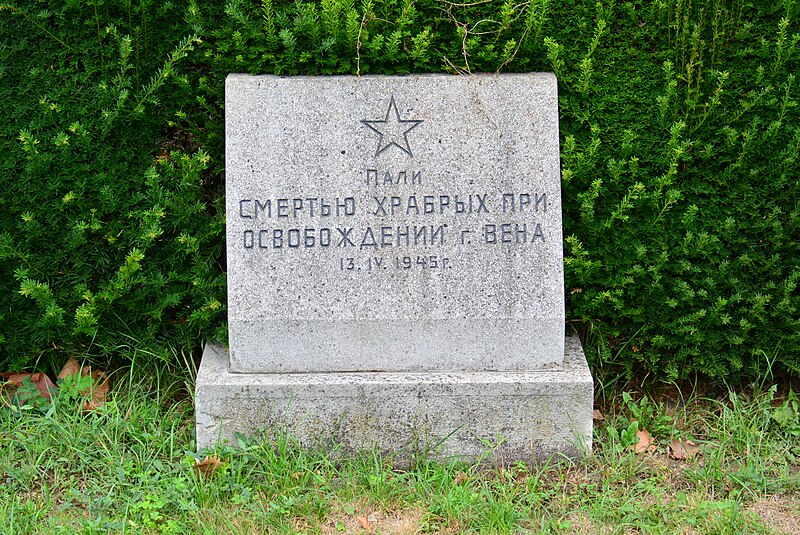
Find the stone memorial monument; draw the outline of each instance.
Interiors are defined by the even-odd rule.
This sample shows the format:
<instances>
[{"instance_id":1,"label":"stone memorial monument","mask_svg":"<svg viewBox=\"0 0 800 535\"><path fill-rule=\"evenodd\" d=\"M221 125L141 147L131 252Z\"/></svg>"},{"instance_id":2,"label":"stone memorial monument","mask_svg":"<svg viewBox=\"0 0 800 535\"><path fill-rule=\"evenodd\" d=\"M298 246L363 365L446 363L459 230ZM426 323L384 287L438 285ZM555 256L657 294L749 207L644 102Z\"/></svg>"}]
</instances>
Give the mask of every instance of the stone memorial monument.
<instances>
[{"instance_id":1,"label":"stone memorial monument","mask_svg":"<svg viewBox=\"0 0 800 535\"><path fill-rule=\"evenodd\" d=\"M231 74L226 81L226 174L229 347L207 346L197 378L196 407L198 449L261 429L285 431L305 445L334 440L348 450L375 448L407 454L408 448L437 446L437 455L474 458L487 451L506 460L542 457L557 452L573 453L591 444L593 384L579 340L565 335L560 175L556 78L552 74L368 76L356 77L283 77Z\"/></svg>"}]
</instances>

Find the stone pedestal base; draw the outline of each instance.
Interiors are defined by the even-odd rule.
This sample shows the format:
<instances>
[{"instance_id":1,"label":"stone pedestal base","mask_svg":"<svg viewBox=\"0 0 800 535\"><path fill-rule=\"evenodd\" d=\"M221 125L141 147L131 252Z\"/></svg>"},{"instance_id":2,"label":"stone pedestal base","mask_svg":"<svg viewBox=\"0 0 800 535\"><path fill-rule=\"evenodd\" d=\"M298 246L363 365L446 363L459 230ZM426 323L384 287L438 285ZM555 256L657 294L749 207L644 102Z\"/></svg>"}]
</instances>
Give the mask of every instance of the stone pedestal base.
<instances>
[{"instance_id":1,"label":"stone pedestal base","mask_svg":"<svg viewBox=\"0 0 800 535\"><path fill-rule=\"evenodd\" d=\"M483 458L490 462L542 459L559 452L573 457L590 449L592 437L593 383L579 339L567 337L563 369L525 373L497 372L445 373L339 373L235 374L228 371L228 352L220 346L206 346L196 383L196 425L198 450L231 441L236 433L244 434L286 432L306 448L336 443L344 453L376 448L383 453L395 453L401 460L423 450L442 460L456 457L472 460Z\"/></svg>"}]
</instances>

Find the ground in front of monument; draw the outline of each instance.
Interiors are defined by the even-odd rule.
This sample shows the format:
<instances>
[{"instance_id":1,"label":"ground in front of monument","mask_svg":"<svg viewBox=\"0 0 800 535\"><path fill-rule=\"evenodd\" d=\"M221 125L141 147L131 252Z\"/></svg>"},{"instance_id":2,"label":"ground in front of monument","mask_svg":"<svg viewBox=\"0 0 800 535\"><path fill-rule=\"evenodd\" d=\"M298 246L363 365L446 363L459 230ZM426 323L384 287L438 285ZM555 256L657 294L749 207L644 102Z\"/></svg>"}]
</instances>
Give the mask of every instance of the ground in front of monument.
<instances>
[{"instance_id":1,"label":"ground in front of monument","mask_svg":"<svg viewBox=\"0 0 800 535\"><path fill-rule=\"evenodd\" d=\"M112 397L100 412L77 415L75 406L57 402L45 415L31 410L2 420L4 484L0 485L0 520L7 533L93 532L228 533L300 532L319 533L568 533L615 533L620 532L797 534L800 530L796 441L791 440L791 424L800 421L782 391L719 392L647 388L648 395L601 391L598 408L605 419L596 421L593 454L574 464L557 455L543 463L498 462L493 466L432 462L424 450L403 466L392 455L380 456L373 451L343 457L335 442L318 449L301 448L286 435L245 437L233 447L218 447L197 454L189 450L194 439L193 408L189 402L180 400L191 377L129 372L114 383ZM672 440L693 441L698 449L684 459L674 459ZM648 446L637 453L637 434L627 432L635 418L651 437ZM783 415L782 426L772 416Z\"/></svg>"},{"instance_id":2,"label":"ground in front of monument","mask_svg":"<svg viewBox=\"0 0 800 535\"><path fill-rule=\"evenodd\" d=\"M226 169L229 348L207 347L196 383L197 447L207 447L264 428L288 432L304 445L333 440L348 451L373 450L411 455L414 448L435 448L441 457L479 458L488 444L497 444L496 455L506 459L544 458L556 452L575 455L591 446L593 383L578 338L565 338L557 83L553 74L381 77L279 77L232 75L226 81Z\"/></svg>"}]
</instances>

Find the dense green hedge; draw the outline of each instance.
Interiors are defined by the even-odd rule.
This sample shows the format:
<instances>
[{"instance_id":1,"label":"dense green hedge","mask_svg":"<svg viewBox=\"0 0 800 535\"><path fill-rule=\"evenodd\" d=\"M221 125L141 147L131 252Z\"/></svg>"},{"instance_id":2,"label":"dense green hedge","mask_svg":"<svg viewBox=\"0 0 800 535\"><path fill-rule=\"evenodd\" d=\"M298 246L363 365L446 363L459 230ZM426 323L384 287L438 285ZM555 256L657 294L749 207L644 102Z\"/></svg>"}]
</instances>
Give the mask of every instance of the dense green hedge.
<instances>
[{"instance_id":1,"label":"dense green hedge","mask_svg":"<svg viewBox=\"0 0 800 535\"><path fill-rule=\"evenodd\" d=\"M33 2L5 6L0 13L2 83L0 87L0 148L3 186L0 198L0 279L4 290L0 296L0 369L28 365L42 356L63 362L65 353L108 355L143 350L168 357L176 347L196 345L199 338L218 330L224 310L224 277L218 264L223 247L224 219L220 211L219 178L210 172L215 158L202 148L191 132L170 126L166 120L195 97L189 78L176 65L187 68L186 56L200 43L176 14L176 5L151 2L134 7L122 2Z\"/></svg>"},{"instance_id":2,"label":"dense green hedge","mask_svg":"<svg viewBox=\"0 0 800 535\"><path fill-rule=\"evenodd\" d=\"M223 77L229 72L293 74L402 74L412 72L555 71L559 78L568 320L584 336L595 370L617 369L666 381L696 373L727 380L779 370L800 371L800 247L800 112L797 108L800 28L799 2L747 2L735 0L557 1L454 3L441 0L323 0L319 2L252 1L163 3L108 1L25 2L0 10L0 108L5 119L0 136L4 190L0 202L0 279L7 290L0 298L1 357L21 366L42 353L76 349L104 353L135 345L164 349L224 335L224 283L222 273Z\"/></svg>"}]
</instances>

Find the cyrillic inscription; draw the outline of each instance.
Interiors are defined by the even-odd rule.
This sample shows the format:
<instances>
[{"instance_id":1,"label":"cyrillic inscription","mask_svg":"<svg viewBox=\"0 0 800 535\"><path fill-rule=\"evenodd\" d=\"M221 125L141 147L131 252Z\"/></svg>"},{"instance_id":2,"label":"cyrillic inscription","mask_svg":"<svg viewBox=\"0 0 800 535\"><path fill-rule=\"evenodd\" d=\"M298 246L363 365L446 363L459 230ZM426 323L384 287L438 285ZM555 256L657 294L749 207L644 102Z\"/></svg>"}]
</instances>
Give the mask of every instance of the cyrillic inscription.
<instances>
[{"instance_id":1,"label":"cyrillic inscription","mask_svg":"<svg viewBox=\"0 0 800 535\"><path fill-rule=\"evenodd\" d=\"M305 216L312 217L339 217L355 215L355 199L351 197L328 199L320 197L308 197L302 198L252 199L239 199L239 216L244 219L268 219L275 218L280 219L297 218Z\"/></svg>"},{"instance_id":2,"label":"cyrillic inscription","mask_svg":"<svg viewBox=\"0 0 800 535\"><path fill-rule=\"evenodd\" d=\"M466 193L413 193L406 195L374 195L365 203L359 203L355 196L250 198L239 199L239 217L258 225L243 231L241 244L245 250L266 252L311 249L345 249L361 252L389 249L438 248L446 245L497 246L533 246L546 241L544 229L535 219L536 214L548 210L547 192L512 192L497 194L481 192ZM453 266L452 260L443 256L427 254L399 256L386 264L380 256L362 258L350 257L339 258L340 271L369 271L390 269L447 269ZM366 169L367 186L422 185L422 171L382 171ZM375 225L353 226L337 224L326 226L313 225L303 226L280 225L285 220L323 221L328 219L340 222L362 215L375 220ZM475 222L479 216L491 217L496 214L532 216L529 222ZM456 217L457 224L418 224L419 218L450 216ZM392 224L384 224L390 218Z\"/></svg>"},{"instance_id":3,"label":"cyrillic inscription","mask_svg":"<svg viewBox=\"0 0 800 535\"><path fill-rule=\"evenodd\" d=\"M413 185L422 185L422 175L421 171L411 171L403 170L394 172L390 171L381 171L374 169L368 169L366 172L366 185L371 186Z\"/></svg>"}]
</instances>

